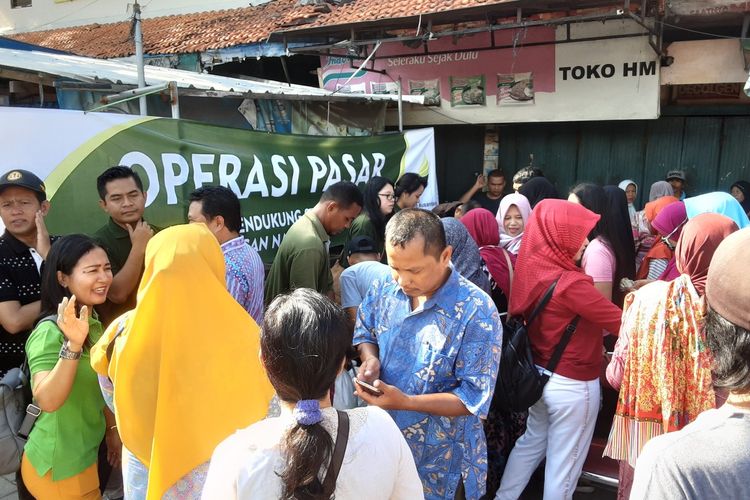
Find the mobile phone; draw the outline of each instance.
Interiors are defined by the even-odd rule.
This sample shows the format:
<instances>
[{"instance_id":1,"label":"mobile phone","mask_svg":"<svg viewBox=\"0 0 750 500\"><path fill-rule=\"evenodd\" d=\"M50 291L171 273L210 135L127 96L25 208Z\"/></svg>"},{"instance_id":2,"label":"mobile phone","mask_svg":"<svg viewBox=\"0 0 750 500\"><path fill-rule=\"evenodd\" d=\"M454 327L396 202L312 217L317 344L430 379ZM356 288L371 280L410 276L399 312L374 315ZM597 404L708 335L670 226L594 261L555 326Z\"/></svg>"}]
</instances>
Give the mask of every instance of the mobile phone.
<instances>
[{"instance_id":1,"label":"mobile phone","mask_svg":"<svg viewBox=\"0 0 750 500\"><path fill-rule=\"evenodd\" d=\"M376 395L382 395L383 393L381 390L374 386L370 384L360 380L359 379L355 377L353 380L354 382L362 387L367 390L367 391Z\"/></svg>"}]
</instances>

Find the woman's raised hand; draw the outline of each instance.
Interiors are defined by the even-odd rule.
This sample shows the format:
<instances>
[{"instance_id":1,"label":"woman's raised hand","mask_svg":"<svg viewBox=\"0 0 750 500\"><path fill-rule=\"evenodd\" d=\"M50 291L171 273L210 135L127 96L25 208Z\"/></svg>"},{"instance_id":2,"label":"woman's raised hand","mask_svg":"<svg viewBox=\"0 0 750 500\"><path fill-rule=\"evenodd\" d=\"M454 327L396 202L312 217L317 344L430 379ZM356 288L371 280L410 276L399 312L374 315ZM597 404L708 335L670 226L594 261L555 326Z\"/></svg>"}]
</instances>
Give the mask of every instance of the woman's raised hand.
<instances>
[{"instance_id":1,"label":"woman's raised hand","mask_svg":"<svg viewBox=\"0 0 750 500\"><path fill-rule=\"evenodd\" d=\"M65 297L58 307L58 315L57 324L67 339L69 349L73 351L80 351L89 333L89 314L87 305L82 306L78 315L76 313L76 298L74 294L69 299Z\"/></svg>"}]
</instances>

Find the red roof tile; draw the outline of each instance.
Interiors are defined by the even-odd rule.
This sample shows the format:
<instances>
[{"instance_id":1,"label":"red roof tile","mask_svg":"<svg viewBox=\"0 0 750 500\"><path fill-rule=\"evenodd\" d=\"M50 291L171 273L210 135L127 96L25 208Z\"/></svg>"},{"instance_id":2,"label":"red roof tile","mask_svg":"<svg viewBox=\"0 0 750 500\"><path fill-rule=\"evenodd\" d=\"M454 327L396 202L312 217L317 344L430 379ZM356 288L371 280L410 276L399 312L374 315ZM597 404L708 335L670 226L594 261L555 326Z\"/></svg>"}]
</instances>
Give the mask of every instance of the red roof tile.
<instances>
[{"instance_id":1,"label":"red roof tile","mask_svg":"<svg viewBox=\"0 0 750 500\"><path fill-rule=\"evenodd\" d=\"M518 2L516 0L355 0L337 7L330 15L320 16L308 24L304 28L322 27L379 21L388 19L413 17L422 15L442 13L450 11L467 9Z\"/></svg>"},{"instance_id":2,"label":"red roof tile","mask_svg":"<svg viewBox=\"0 0 750 500\"><path fill-rule=\"evenodd\" d=\"M620 7L622 3L615 0L551 0L547 1L495 0L354 0L332 8L332 13L313 18L303 26L285 29L290 31L351 25L355 28L357 23L376 23L381 20L385 26L389 20L414 18L418 16L439 15L441 24L454 23L484 19L481 12L490 11L494 14L501 13L510 20L514 20L516 7L523 7L525 19L548 19L574 13L584 14L602 10L609 11L614 7ZM641 1L634 0L630 10L636 10ZM449 12L456 12L457 17L445 16ZM422 27L427 28L424 22Z\"/></svg>"},{"instance_id":3,"label":"red roof tile","mask_svg":"<svg viewBox=\"0 0 750 500\"><path fill-rule=\"evenodd\" d=\"M321 28L441 13L452 11L513 3L517 0L355 0L337 6L334 1L323 6L299 5L299 0L273 0L259 6L226 10L151 18L143 20L144 50L146 54L169 54L192 53L266 41L273 32ZM131 24L126 21L112 24L97 24L9 35L16 40L86 56L103 58L124 57L134 54L134 45L130 36ZM577 4L572 0L556 0L556 4ZM604 1L590 0L584 3L608 3ZM457 23L470 19L456 19Z\"/></svg>"},{"instance_id":4,"label":"red roof tile","mask_svg":"<svg viewBox=\"0 0 750 500\"><path fill-rule=\"evenodd\" d=\"M168 54L191 53L265 41L273 31L319 15L312 6L298 6L298 0L275 0L261 6L143 19L144 52L148 54ZM134 54L134 44L130 35L132 23L125 21L111 24L96 24L9 35L9 37L24 42L70 52L78 55L103 58L124 57Z\"/></svg>"}]
</instances>

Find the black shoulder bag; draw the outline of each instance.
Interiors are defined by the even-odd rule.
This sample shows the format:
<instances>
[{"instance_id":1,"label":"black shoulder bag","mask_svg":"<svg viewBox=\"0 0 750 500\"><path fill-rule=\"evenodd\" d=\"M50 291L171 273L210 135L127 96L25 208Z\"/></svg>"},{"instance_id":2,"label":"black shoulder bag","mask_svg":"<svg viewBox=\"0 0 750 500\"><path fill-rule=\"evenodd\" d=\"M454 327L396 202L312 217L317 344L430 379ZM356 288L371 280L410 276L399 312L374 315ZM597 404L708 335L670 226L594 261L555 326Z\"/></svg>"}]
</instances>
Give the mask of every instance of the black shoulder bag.
<instances>
[{"instance_id":1,"label":"black shoulder bag","mask_svg":"<svg viewBox=\"0 0 750 500\"><path fill-rule=\"evenodd\" d=\"M528 329L534 320L544 308L552 297L557 281L556 279L550 286L541 300L533 310L527 322L521 317L513 317L508 319L506 326L506 340L502 349L501 358L492 406L504 411L524 411L534 404L541 398L544 387L557 366L565 349L577 327L579 319L578 315L567 327L556 347L544 373L540 373L539 369L535 365L528 336Z\"/></svg>"},{"instance_id":2,"label":"black shoulder bag","mask_svg":"<svg viewBox=\"0 0 750 500\"><path fill-rule=\"evenodd\" d=\"M9 474L17 471L20 467L24 447L37 419L43 410L34 403L31 387L31 380L28 357L24 355L24 360L21 367L10 369L0 382L0 474ZM37 324L46 321L57 322L57 314L42 318Z\"/></svg>"}]
</instances>

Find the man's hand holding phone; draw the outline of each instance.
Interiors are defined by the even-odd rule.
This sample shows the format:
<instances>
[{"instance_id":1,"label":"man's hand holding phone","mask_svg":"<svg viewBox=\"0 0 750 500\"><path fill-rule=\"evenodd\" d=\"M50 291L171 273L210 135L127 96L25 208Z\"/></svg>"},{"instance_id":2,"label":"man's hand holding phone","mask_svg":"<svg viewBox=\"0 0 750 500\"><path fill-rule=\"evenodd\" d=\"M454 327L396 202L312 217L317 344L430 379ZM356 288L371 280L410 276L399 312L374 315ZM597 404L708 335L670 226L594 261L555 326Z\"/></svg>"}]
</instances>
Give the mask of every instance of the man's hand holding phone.
<instances>
[{"instance_id":1,"label":"man's hand holding phone","mask_svg":"<svg viewBox=\"0 0 750 500\"><path fill-rule=\"evenodd\" d=\"M355 384L371 394L378 396L383 394L381 390L374 386L355 377L353 381Z\"/></svg>"},{"instance_id":2,"label":"man's hand holding phone","mask_svg":"<svg viewBox=\"0 0 750 500\"><path fill-rule=\"evenodd\" d=\"M380 363L377 356L367 356L362 362L358 370L357 377L358 380L371 384L380 377Z\"/></svg>"},{"instance_id":3,"label":"man's hand holding phone","mask_svg":"<svg viewBox=\"0 0 750 500\"><path fill-rule=\"evenodd\" d=\"M396 387L387 384L380 380L376 380L371 384L359 380L354 378L356 394L369 405L377 406L386 410L409 410L410 397L406 395ZM375 391L379 391L378 395Z\"/></svg>"}]
</instances>

